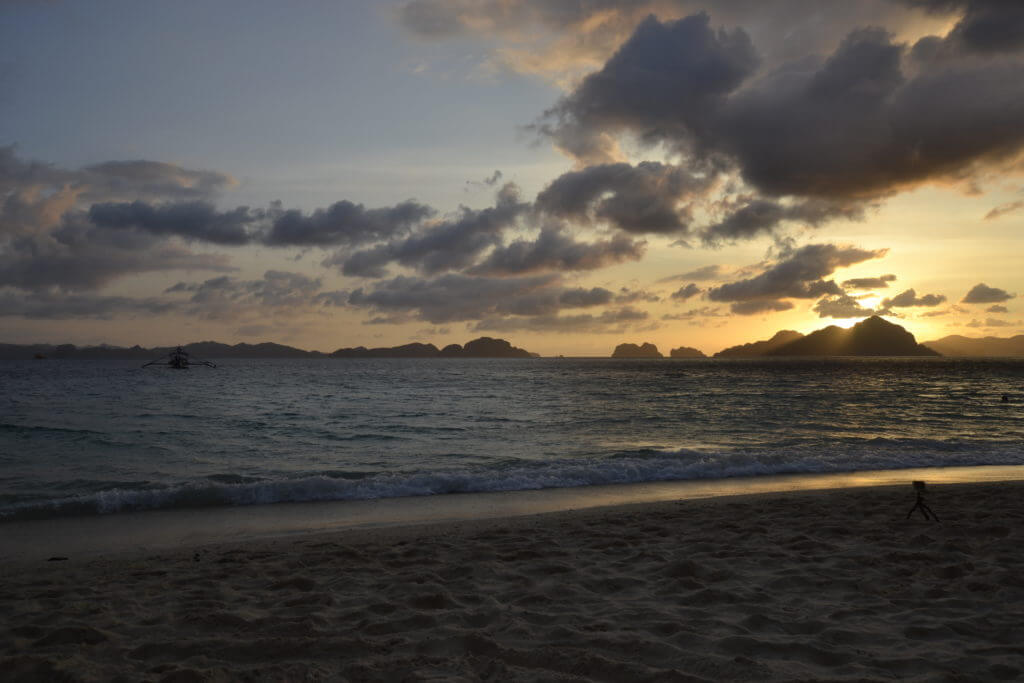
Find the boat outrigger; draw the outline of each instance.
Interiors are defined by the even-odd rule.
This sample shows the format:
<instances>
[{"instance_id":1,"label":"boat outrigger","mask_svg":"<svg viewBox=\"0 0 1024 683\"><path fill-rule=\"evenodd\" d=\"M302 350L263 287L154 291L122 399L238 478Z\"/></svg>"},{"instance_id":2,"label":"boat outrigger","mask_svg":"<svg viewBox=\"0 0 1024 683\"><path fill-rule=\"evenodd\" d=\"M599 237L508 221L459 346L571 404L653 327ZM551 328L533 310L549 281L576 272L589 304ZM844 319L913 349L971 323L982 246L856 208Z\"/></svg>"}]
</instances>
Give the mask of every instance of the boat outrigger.
<instances>
[{"instance_id":1,"label":"boat outrigger","mask_svg":"<svg viewBox=\"0 0 1024 683\"><path fill-rule=\"evenodd\" d=\"M216 364L210 361L190 359L188 354L180 345L176 349L163 358L148 362L142 366L143 368L154 365L166 366L172 369L187 369L190 367L199 365L216 368Z\"/></svg>"}]
</instances>

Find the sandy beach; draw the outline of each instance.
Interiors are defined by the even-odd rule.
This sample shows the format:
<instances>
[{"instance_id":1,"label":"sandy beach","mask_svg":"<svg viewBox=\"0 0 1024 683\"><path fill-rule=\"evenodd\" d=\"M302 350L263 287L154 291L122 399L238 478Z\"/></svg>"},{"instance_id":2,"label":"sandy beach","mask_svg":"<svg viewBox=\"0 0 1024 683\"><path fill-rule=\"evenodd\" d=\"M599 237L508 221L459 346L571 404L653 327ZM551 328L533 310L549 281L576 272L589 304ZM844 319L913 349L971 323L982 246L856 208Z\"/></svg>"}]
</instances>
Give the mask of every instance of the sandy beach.
<instances>
[{"instance_id":1,"label":"sandy beach","mask_svg":"<svg viewBox=\"0 0 1024 683\"><path fill-rule=\"evenodd\" d=\"M303 534L241 543L182 547L170 552L8 564L0 577L0 668L5 680L143 680L166 681L251 680L551 680L649 681L843 679L1012 680L1024 676L1024 482L934 485L929 501L942 523L904 517L915 501L910 486L791 492L622 506L493 520Z\"/></svg>"}]
</instances>

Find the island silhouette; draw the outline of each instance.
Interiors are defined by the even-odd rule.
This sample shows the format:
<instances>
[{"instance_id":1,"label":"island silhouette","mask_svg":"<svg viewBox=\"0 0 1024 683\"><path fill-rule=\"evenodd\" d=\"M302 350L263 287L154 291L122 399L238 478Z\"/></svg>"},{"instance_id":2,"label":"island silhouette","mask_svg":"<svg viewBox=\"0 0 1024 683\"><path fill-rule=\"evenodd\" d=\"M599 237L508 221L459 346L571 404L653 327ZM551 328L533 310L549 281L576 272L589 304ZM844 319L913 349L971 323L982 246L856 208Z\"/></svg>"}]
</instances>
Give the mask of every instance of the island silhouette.
<instances>
[{"instance_id":1,"label":"island silhouette","mask_svg":"<svg viewBox=\"0 0 1024 683\"><path fill-rule=\"evenodd\" d=\"M779 357L868 356L903 356L1024 357L1024 336L975 338L954 335L919 344L912 334L901 326L873 315L847 329L832 325L805 335L793 330L780 330L769 339L728 347L712 355L717 359ZM242 343L231 345L208 340L182 346L187 353L204 358L534 358L540 355L515 346L503 339L480 337L463 345L451 344L440 349L433 344L416 342L392 347L344 347L330 353L311 351L269 342L256 344ZM122 347L107 345L80 347L70 344L0 344L0 359L104 359L147 360L171 353L175 346L145 348L140 346ZM622 343L615 347L611 358L639 358L656 359L665 357L652 342ZM686 346L680 346L670 351L670 358L706 358L700 350Z\"/></svg>"},{"instance_id":2,"label":"island silhouette","mask_svg":"<svg viewBox=\"0 0 1024 683\"><path fill-rule=\"evenodd\" d=\"M613 358L662 358L664 357L654 344L645 342L640 345L629 343L624 343L617 345L611 356Z\"/></svg>"},{"instance_id":3,"label":"island silhouette","mask_svg":"<svg viewBox=\"0 0 1024 683\"><path fill-rule=\"evenodd\" d=\"M512 345L507 340L483 337L467 342L464 347L457 344L449 345L440 350L432 344L414 343L393 347L368 349L364 347L342 348L330 354L314 351L309 351L274 343L247 344L243 343L232 345L209 341L181 345L181 349L189 354L204 358L419 358L446 357L477 358L532 358L538 355ZM175 351L176 346L145 348L138 345L126 348L107 345L77 348L74 344L51 345L40 344L28 345L0 344L0 359L9 360L27 358L137 360L169 355Z\"/></svg>"}]
</instances>

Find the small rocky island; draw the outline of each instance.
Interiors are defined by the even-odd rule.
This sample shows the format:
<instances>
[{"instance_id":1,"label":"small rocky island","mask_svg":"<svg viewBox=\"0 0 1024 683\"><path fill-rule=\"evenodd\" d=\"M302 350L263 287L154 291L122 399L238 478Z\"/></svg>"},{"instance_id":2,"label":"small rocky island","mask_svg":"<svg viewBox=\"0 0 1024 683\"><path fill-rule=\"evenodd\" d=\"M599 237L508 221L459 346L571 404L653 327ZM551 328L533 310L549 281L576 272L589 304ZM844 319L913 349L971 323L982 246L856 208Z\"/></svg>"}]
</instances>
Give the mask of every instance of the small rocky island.
<instances>
[{"instance_id":1,"label":"small rocky island","mask_svg":"<svg viewBox=\"0 0 1024 683\"><path fill-rule=\"evenodd\" d=\"M622 343L617 346L612 354L611 358L664 358L655 345L650 343L644 343L640 345L629 343Z\"/></svg>"},{"instance_id":2,"label":"small rocky island","mask_svg":"<svg viewBox=\"0 0 1024 683\"><path fill-rule=\"evenodd\" d=\"M706 358L705 354L696 348L681 346L670 351L670 358L678 358L682 359L691 358Z\"/></svg>"}]
</instances>

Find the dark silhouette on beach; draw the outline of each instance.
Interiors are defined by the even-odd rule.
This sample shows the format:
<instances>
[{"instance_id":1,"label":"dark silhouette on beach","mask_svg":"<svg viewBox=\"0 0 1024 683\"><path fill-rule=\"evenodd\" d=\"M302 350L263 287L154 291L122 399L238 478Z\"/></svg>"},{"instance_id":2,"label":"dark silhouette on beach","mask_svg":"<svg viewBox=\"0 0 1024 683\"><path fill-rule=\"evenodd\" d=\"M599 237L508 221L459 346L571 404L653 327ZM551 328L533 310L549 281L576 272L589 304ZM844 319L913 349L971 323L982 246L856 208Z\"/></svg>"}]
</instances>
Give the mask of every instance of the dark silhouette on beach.
<instances>
[{"instance_id":1,"label":"dark silhouette on beach","mask_svg":"<svg viewBox=\"0 0 1024 683\"><path fill-rule=\"evenodd\" d=\"M926 520L933 521L940 521L937 516L926 503L926 490L924 481L912 481L916 492L916 501L914 505L907 514L906 519L910 519L915 510L919 510Z\"/></svg>"}]
</instances>

